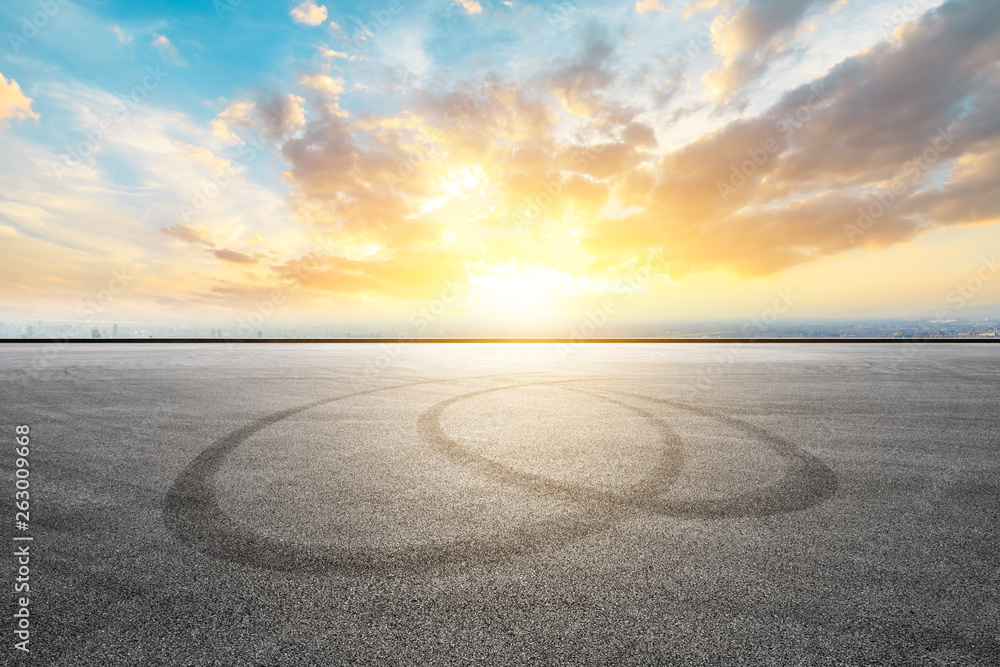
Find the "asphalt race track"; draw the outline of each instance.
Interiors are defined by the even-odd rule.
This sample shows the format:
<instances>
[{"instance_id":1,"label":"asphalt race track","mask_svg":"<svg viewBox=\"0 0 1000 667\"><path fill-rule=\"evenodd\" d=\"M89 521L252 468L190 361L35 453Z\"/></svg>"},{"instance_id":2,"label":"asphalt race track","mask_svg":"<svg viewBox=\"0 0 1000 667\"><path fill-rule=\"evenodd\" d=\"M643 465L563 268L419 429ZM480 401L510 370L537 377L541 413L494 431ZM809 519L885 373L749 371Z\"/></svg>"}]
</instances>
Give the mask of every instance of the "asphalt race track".
<instances>
[{"instance_id":1,"label":"asphalt race track","mask_svg":"<svg viewBox=\"0 0 1000 667\"><path fill-rule=\"evenodd\" d=\"M349 345L44 345L0 344L4 497L14 499L15 425L31 428L31 664L53 665L626 664L1000 665L1000 428L1000 345L640 344L563 346L534 344ZM17 665L10 614L5 613L3 659ZM2 534L9 546L17 534L10 500ZM3 567L8 587L16 575L10 547Z\"/></svg>"}]
</instances>

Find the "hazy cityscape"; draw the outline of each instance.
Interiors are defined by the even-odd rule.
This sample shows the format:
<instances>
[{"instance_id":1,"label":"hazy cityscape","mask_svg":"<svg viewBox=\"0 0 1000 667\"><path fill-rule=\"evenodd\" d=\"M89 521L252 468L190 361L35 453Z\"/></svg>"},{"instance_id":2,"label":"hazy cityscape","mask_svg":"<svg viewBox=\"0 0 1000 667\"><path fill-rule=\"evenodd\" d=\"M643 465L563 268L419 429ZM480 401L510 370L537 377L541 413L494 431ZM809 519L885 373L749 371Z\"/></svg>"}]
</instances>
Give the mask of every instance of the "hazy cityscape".
<instances>
[{"instance_id":1,"label":"hazy cityscape","mask_svg":"<svg viewBox=\"0 0 1000 667\"><path fill-rule=\"evenodd\" d=\"M785 322L768 324L761 321L716 321L633 325L608 323L599 326L585 319L577 326L564 328L550 327L527 331L515 328L447 327L430 328L417 334L403 325L397 326L317 324L261 326L251 330L238 325L214 326L192 323L82 323L63 321L0 321L0 339L97 339L190 338L225 339L269 338L273 339L364 338L418 339L439 338L567 338L577 340L604 338L915 338L939 339L960 338L1000 338L1000 318L928 320L905 319Z\"/></svg>"}]
</instances>

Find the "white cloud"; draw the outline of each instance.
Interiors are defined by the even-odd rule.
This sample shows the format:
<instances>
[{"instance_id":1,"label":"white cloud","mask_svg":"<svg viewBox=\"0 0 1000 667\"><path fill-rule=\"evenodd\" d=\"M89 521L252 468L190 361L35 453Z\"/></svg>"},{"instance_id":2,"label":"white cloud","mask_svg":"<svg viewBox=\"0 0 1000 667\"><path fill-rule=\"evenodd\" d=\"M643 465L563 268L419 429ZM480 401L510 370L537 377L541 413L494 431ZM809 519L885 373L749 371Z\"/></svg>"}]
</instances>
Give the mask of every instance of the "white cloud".
<instances>
[{"instance_id":1,"label":"white cloud","mask_svg":"<svg viewBox=\"0 0 1000 667\"><path fill-rule=\"evenodd\" d=\"M314 26L321 24L328 16L326 7L321 5L317 6L312 0L306 0L290 10L290 15L296 23L304 24Z\"/></svg>"},{"instance_id":2,"label":"white cloud","mask_svg":"<svg viewBox=\"0 0 1000 667\"><path fill-rule=\"evenodd\" d=\"M348 53L336 51L324 46L319 48L319 55L324 58L329 59L348 59L349 57Z\"/></svg>"},{"instance_id":3,"label":"white cloud","mask_svg":"<svg viewBox=\"0 0 1000 667\"><path fill-rule=\"evenodd\" d=\"M231 102L211 123L212 132L215 137L234 145L243 142L234 132L233 128L267 133L272 136L286 135L295 131L305 125L304 99L291 94L269 96L258 96L253 99L242 99ZM323 75L314 75L315 81L303 84L318 90L320 86L330 86L327 91L335 89L338 94L342 88L343 81L331 79Z\"/></svg>"},{"instance_id":4,"label":"white cloud","mask_svg":"<svg viewBox=\"0 0 1000 667\"><path fill-rule=\"evenodd\" d=\"M42 88L46 101L71 115L73 126L83 127L72 142L99 135L101 139L86 157L60 155L15 133L0 133L0 236L4 237L5 261L0 263L0 283L8 289L9 303L41 310L60 318L77 318L76 305L106 286L112 272L128 266L129 288L106 312L125 311L155 314L164 310L157 299L189 298L190 294L210 294L215 286L242 279L249 265L233 264L205 250L205 244L183 244L160 230L190 228L210 241L237 252L261 257L257 270L266 273L269 264L300 255L309 242L286 202L285 194L250 183L247 173L257 153L217 153L204 148L205 130L186 116L148 104L139 105L123 116L112 111L121 100L111 93L76 83L48 83ZM235 298L224 294L211 297L223 308ZM185 221L179 204L196 211Z\"/></svg>"},{"instance_id":5,"label":"white cloud","mask_svg":"<svg viewBox=\"0 0 1000 667\"><path fill-rule=\"evenodd\" d=\"M112 30L116 36L119 42L123 44L128 45L132 43L133 37L127 33L118 25L113 25Z\"/></svg>"},{"instance_id":6,"label":"white cloud","mask_svg":"<svg viewBox=\"0 0 1000 667\"><path fill-rule=\"evenodd\" d=\"M188 64L181 56L177 48L166 36L155 33L153 33L153 37L152 46L158 50L163 58L172 62L177 65L183 66Z\"/></svg>"},{"instance_id":7,"label":"white cloud","mask_svg":"<svg viewBox=\"0 0 1000 667\"><path fill-rule=\"evenodd\" d=\"M344 79L339 77L335 79L323 74L301 74L298 81L303 85L327 97L335 97L342 93L344 88Z\"/></svg>"}]
</instances>

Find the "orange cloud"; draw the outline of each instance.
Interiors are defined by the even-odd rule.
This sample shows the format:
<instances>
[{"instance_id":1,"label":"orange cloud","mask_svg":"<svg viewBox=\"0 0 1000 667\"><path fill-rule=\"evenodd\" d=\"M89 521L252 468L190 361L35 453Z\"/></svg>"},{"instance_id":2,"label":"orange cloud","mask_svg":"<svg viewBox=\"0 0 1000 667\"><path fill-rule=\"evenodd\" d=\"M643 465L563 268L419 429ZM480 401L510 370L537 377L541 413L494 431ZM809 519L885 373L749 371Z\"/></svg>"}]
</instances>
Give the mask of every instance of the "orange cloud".
<instances>
[{"instance_id":1,"label":"orange cloud","mask_svg":"<svg viewBox=\"0 0 1000 667\"><path fill-rule=\"evenodd\" d=\"M375 296L414 301L421 301L437 295L446 288L461 289L466 283L466 271L461 257L455 254L437 250L402 250L389 256L357 260L337 256L311 255L277 268L278 275L287 280L293 280L304 288L334 294Z\"/></svg>"},{"instance_id":2,"label":"orange cloud","mask_svg":"<svg viewBox=\"0 0 1000 667\"><path fill-rule=\"evenodd\" d=\"M214 256L227 262L238 264L257 264L259 259L241 252L229 249L219 249L213 251Z\"/></svg>"},{"instance_id":3,"label":"orange cloud","mask_svg":"<svg viewBox=\"0 0 1000 667\"><path fill-rule=\"evenodd\" d=\"M663 5L661 0L640 0L634 4L637 12L641 14L666 11L666 9Z\"/></svg>"},{"instance_id":4,"label":"orange cloud","mask_svg":"<svg viewBox=\"0 0 1000 667\"><path fill-rule=\"evenodd\" d=\"M788 51L797 29L811 11L834 4L837 0L803 0L796 2L775 2L766 0L748 1L729 1L711 24L711 34L714 51L724 57L724 64L720 67L706 72L703 81L720 104L724 105L742 102L744 86L762 74L773 61ZM698 9L707 8L703 4L693 6Z\"/></svg>"},{"instance_id":5,"label":"orange cloud","mask_svg":"<svg viewBox=\"0 0 1000 667\"><path fill-rule=\"evenodd\" d=\"M32 99L23 94L17 82L13 79L7 80L0 72L0 127L8 128L10 127L6 120L12 118L19 121L29 118L39 120L40 116L31 109Z\"/></svg>"},{"instance_id":6,"label":"orange cloud","mask_svg":"<svg viewBox=\"0 0 1000 667\"><path fill-rule=\"evenodd\" d=\"M764 275L856 247L881 248L912 239L935 225L985 223L999 219L1000 203L994 184L1000 171L1000 128L986 119L1000 95L996 86L981 88L1000 56L1000 43L987 38L988 26L1000 27L1000 11L971 3L955 3L947 11L928 15L898 44L883 44L846 61L815 83L791 91L764 114L735 122L664 155L649 189L629 187L629 202L644 209L620 220L599 221L583 244L594 254L634 255L658 243L671 250L670 275L722 268L746 276ZM928 187L935 173L949 176L935 187ZM954 101L975 99L967 110Z\"/></svg>"},{"instance_id":7,"label":"orange cloud","mask_svg":"<svg viewBox=\"0 0 1000 667\"><path fill-rule=\"evenodd\" d=\"M272 138L279 138L300 129L305 123L304 98L291 94L272 94L258 93L250 99L234 100L211 123L213 135L229 144L237 144L242 141L233 129L255 130Z\"/></svg>"},{"instance_id":8,"label":"orange cloud","mask_svg":"<svg viewBox=\"0 0 1000 667\"><path fill-rule=\"evenodd\" d=\"M458 4L469 14L472 15L478 14L482 12L482 7L478 0L453 0Z\"/></svg>"},{"instance_id":9,"label":"orange cloud","mask_svg":"<svg viewBox=\"0 0 1000 667\"><path fill-rule=\"evenodd\" d=\"M197 229L189 225L182 224L178 224L171 227L161 229L162 232L179 239L188 243L200 243L212 247L216 246L210 234L206 229Z\"/></svg>"},{"instance_id":10,"label":"orange cloud","mask_svg":"<svg viewBox=\"0 0 1000 667\"><path fill-rule=\"evenodd\" d=\"M657 108L625 107L614 98L616 50L606 31L591 25L577 50L539 75L543 88L505 82L497 77L457 83L451 91L416 90L392 113L349 116L335 105L345 84L322 74L302 74L297 83L320 94L308 103L292 94L257 96L231 104L217 119L237 127L263 127L268 113L295 131L278 134L295 212L314 236L335 240L314 258L323 268L304 277L302 285L323 292L413 300L431 297L442 285L497 266L545 267L582 281L600 282L656 249L668 259L656 269L675 280L695 272L719 271L758 277L857 248L882 248L914 238L935 225L981 223L998 219L1000 208L994 185L1000 175L999 131L992 113L1000 96L991 74L1000 56L1000 44L967 27L1000 23L1000 12L983 5L956 3L947 13L930 14L894 44L881 44L847 60L816 81L790 91L759 115L740 119L664 152L659 149ZM735 25L747 49L771 44L777 31L757 28L749 18ZM925 164L912 162L938 143L935 159ZM894 200L878 211L887 187ZM293 262L278 266L282 276L293 270ZM862 234L849 230L862 219ZM581 112L578 121L562 110Z\"/></svg>"}]
</instances>

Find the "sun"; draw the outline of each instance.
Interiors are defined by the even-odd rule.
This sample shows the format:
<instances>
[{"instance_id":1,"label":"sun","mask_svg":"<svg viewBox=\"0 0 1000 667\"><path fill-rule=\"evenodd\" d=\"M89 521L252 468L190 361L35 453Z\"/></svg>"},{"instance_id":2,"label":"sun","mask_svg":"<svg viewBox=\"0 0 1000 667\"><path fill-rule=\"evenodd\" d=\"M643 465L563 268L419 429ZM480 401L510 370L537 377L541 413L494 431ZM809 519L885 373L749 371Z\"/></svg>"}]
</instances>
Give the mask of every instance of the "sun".
<instances>
[{"instance_id":1,"label":"sun","mask_svg":"<svg viewBox=\"0 0 1000 667\"><path fill-rule=\"evenodd\" d=\"M540 270L522 270L514 263L501 267L491 267L489 271L470 275L470 304L483 319L500 323L521 324L528 322L538 322L550 315L553 298L553 286L546 271Z\"/></svg>"}]
</instances>

